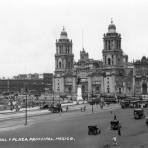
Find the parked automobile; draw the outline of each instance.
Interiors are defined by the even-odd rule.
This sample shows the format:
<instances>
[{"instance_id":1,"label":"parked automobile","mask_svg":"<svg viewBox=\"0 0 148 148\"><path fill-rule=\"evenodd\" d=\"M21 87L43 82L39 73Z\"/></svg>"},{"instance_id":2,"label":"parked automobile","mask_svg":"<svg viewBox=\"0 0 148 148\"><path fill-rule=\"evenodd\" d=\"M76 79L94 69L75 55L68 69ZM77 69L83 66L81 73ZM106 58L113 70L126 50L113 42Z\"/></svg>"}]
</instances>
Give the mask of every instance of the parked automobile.
<instances>
[{"instance_id":1,"label":"parked automobile","mask_svg":"<svg viewBox=\"0 0 148 148\"><path fill-rule=\"evenodd\" d=\"M129 108L130 106L130 100L123 100L122 102L121 100L120 106L121 104L121 108L126 109L124 108Z\"/></svg>"},{"instance_id":2,"label":"parked automobile","mask_svg":"<svg viewBox=\"0 0 148 148\"><path fill-rule=\"evenodd\" d=\"M146 117L145 120L146 125L148 125L148 117Z\"/></svg>"},{"instance_id":3,"label":"parked automobile","mask_svg":"<svg viewBox=\"0 0 148 148\"><path fill-rule=\"evenodd\" d=\"M134 118L136 119L140 119L144 118L144 110L141 108L136 108L138 109L134 109Z\"/></svg>"},{"instance_id":4,"label":"parked automobile","mask_svg":"<svg viewBox=\"0 0 148 148\"><path fill-rule=\"evenodd\" d=\"M110 122L111 128L111 130L118 130L119 124L119 120L113 120Z\"/></svg>"},{"instance_id":5,"label":"parked automobile","mask_svg":"<svg viewBox=\"0 0 148 148\"><path fill-rule=\"evenodd\" d=\"M96 135L101 133L101 131L98 127L97 125L89 125L88 128L88 135Z\"/></svg>"}]
</instances>

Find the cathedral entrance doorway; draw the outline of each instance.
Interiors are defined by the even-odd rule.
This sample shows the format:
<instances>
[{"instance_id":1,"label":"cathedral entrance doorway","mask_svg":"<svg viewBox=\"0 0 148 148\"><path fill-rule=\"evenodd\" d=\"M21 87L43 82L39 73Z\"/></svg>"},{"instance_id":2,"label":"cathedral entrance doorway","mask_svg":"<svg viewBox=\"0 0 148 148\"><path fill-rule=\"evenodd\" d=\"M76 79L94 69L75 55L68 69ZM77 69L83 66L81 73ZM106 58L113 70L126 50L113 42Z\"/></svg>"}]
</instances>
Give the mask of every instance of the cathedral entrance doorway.
<instances>
[{"instance_id":1,"label":"cathedral entrance doorway","mask_svg":"<svg viewBox=\"0 0 148 148\"><path fill-rule=\"evenodd\" d=\"M142 85L142 94L145 95L147 94L147 85L148 84L144 83Z\"/></svg>"}]
</instances>

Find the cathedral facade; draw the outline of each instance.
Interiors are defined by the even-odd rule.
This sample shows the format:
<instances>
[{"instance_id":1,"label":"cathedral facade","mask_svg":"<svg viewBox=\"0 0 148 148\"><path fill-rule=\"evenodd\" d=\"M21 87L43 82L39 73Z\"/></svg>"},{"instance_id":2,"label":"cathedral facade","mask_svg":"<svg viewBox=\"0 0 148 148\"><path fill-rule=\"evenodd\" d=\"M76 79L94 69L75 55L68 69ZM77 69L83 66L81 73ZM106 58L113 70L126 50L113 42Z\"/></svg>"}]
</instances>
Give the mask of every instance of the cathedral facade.
<instances>
[{"instance_id":1,"label":"cathedral facade","mask_svg":"<svg viewBox=\"0 0 148 148\"><path fill-rule=\"evenodd\" d=\"M53 88L55 96L66 95L74 100L76 97L78 84L81 85L82 92L83 98L89 98L93 94L98 95L102 94L117 95L125 94L127 95L131 95L134 93L133 86L133 71L134 65L128 62L128 57L123 51L121 45L121 34L116 32L116 27L112 21L108 27L108 31L104 34L103 39L104 46L103 47L102 54L103 60L98 60L90 59L88 53L83 48L80 52L80 58L76 63L74 60L74 56L72 46L72 40L68 39L68 35L64 28L63 29L58 40L56 40L56 44L55 65L55 70L53 84Z\"/></svg>"},{"instance_id":2,"label":"cathedral facade","mask_svg":"<svg viewBox=\"0 0 148 148\"><path fill-rule=\"evenodd\" d=\"M144 55L141 60L136 60L134 63L134 68L133 77L133 81L134 95L147 95L148 93L148 57L147 59Z\"/></svg>"}]
</instances>

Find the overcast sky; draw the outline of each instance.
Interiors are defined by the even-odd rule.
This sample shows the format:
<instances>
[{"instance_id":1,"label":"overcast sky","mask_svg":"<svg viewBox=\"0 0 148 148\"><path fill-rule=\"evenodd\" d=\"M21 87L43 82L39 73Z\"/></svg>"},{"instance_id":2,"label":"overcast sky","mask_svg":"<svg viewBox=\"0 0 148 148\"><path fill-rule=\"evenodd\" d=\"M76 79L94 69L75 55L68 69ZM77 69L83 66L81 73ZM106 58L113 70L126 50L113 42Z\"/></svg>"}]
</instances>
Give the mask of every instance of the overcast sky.
<instances>
[{"instance_id":1,"label":"overcast sky","mask_svg":"<svg viewBox=\"0 0 148 148\"><path fill-rule=\"evenodd\" d=\"M98 59L102 59L103 39L103 34L107 32L107 29L112 17L118 31L122 36L122 48L125 53L128 54L130 61L134 59L140 59L143 55L148 56L148 2L145 0L0 0L0 76L11 77L20 73L36 73L53 72L54 68L55 40L58 39L63 26L65 26L69 38L73 40L73 52L75 56L75 61L78 61L80 50L82 50L82 32L83 30L84 42L84 48L89 54L90 58Z\"/></svg>"}]
</instances>

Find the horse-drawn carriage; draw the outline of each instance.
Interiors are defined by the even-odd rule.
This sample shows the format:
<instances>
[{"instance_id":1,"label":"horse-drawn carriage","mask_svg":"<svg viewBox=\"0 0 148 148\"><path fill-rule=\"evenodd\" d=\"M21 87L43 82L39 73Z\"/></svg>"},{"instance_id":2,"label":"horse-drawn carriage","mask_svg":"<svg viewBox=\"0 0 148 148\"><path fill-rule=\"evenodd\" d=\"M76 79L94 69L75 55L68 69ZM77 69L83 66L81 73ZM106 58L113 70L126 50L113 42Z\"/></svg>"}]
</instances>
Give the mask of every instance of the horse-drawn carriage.
<instances>
[{"instance_id":1,"label":"horse-drawn carriage","mask_svg":"<svg viewBox=\"0 0 148 148\"><path fill-rule=\"evenodd\" d=\"M57 113L62 112L62 109L61 104L58 104L54 106L53 104L49 106L49 111L51 111L53 113Z\"/></svg>"},{"instance_id":2,"label":"horse-drawn carriage","mask_svg":"<svg viewBox=\"0 0 148 148\"><path fill-rule=\"evenodd\" d=\"M92 125L89 125L88 128L88 135L96 135L101 133L101 131L96 124Z\"/></svg>"}]
</instances>

